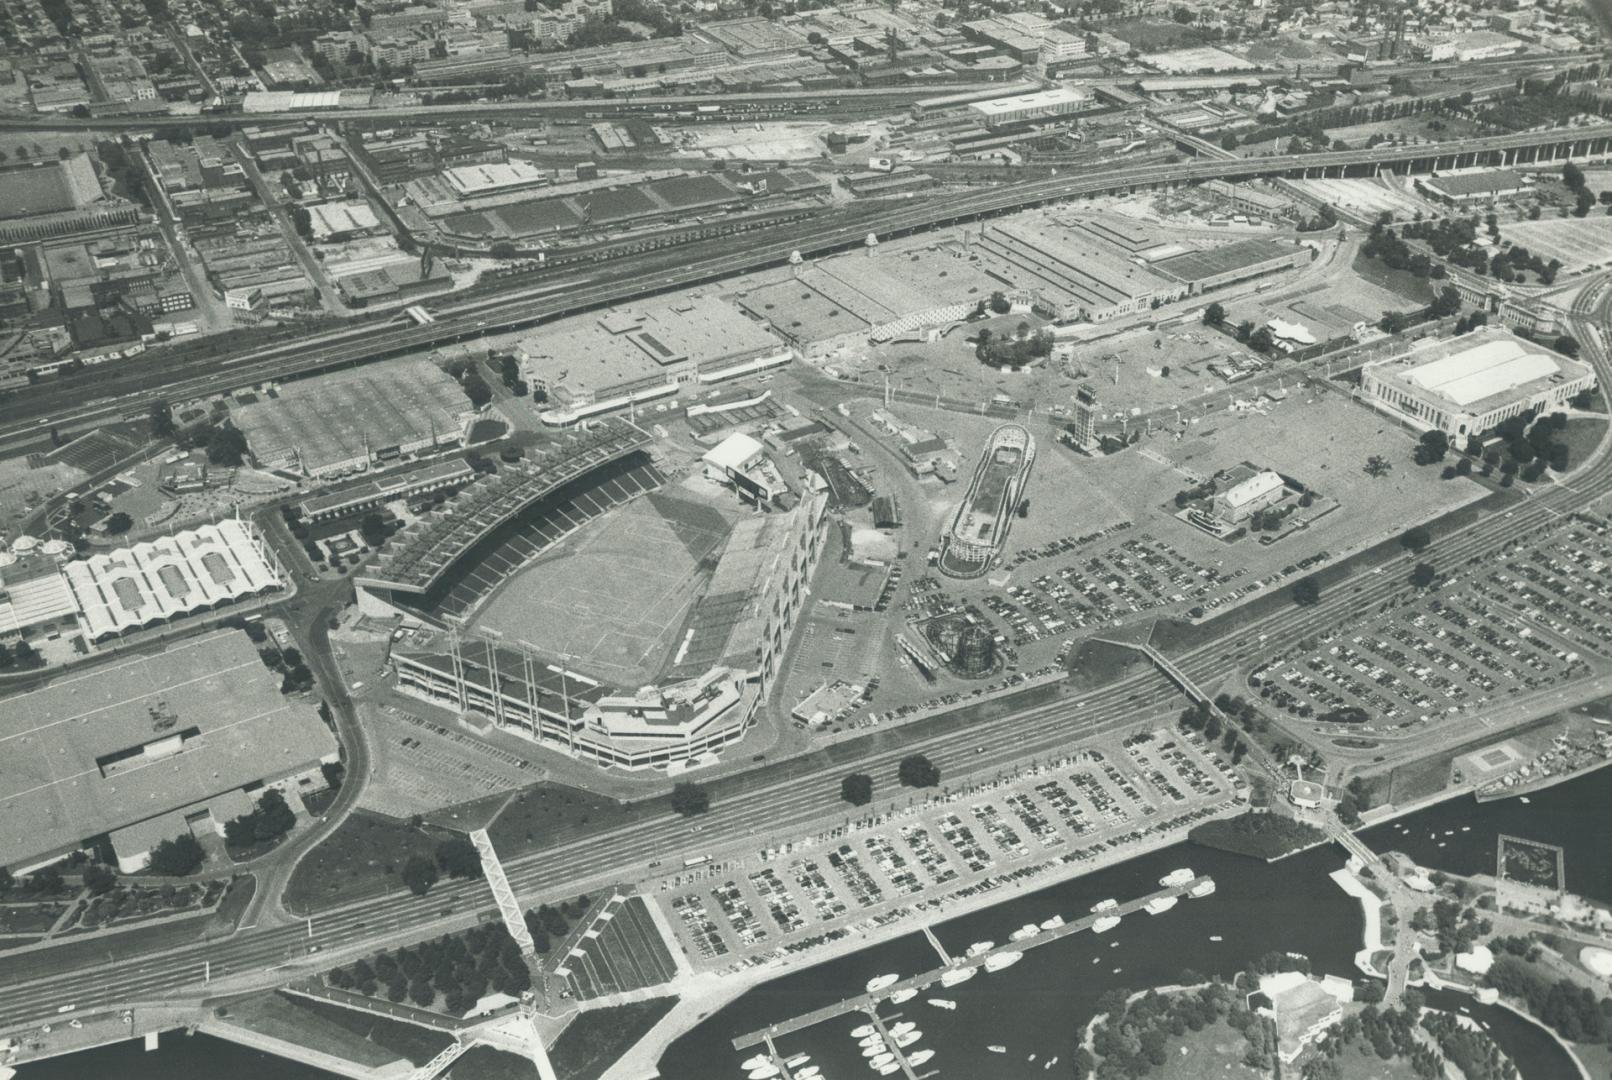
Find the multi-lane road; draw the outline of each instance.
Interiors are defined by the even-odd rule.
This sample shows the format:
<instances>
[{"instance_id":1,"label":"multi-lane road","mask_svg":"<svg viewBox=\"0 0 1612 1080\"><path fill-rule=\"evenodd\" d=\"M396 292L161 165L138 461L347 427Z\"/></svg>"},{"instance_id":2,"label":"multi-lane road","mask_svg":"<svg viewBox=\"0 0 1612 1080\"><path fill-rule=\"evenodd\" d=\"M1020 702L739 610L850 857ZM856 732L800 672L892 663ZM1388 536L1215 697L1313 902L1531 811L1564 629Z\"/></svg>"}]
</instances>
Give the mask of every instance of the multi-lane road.
<instances>
[{"instance_id":1,"label":"multi-lane road","mask_svg":"<svg viewBox=\"0 0 1612 1080\"><path fill-rule=\"evenodd\" d=\"M633 266L567 273L534 288L443 307L437 321L419 326L374 325L330 333L240 356L217 356L170 368L157 358L123 361L71 379L49 382L19 392L7 405L0 429L0 446L36 436L50 425L87 426L141 413L156 397L178 400L335 367L427 350L498 332L517 330L561 317L785 263L796 252L809 256L848 249L863 243L870 230L888 239L1072 197L1216 178L1232 179L1394 165L1419 166L1470 164L1503 154L1555 153L1567 146L1581 156L1607 156L1612 150L1612 124L1488 137L1417 147L1389 147L1237 159L1193 160L1086 171L924 200L892 209L879 208L876 220L859 209L750 233L736 250L731 238L702 242L636 259ZM93 378L97 398L85 402L84 379Z\"/></svg>"},{"instance_id":2,"label":"multi-lane road","mask_svg":"<svg viewBox=\"0 0 1612 1080\"><path fill-rule=\"evenodd\" d=\"M1160 692L1160 677L1148 672L1083 696L1069 695L966 724L942 717L875 735L802 760L783 762L743 776L695 826L671 813L561 843L543 851L505 859L511 883L527 903L571 894L604 882L645 878L656 861L694 851L720 856L753 850L764 842L826 829L846 816L837 781L848 767L869 772L889 791L899 757L918 750L931 756L951 783L1002 770L1034 756L1062 753L1091 736L1171 715L1177 702ZM299 925L242 929L226 940L188 945L151 956L51 970L43 965L18 964L0 992L0 1030L15 1029L50 1018L64 1004L84 1011L201 992L205 963L214 979L240 986L288 982L344 955L440 933L491 915L490 894L481 882L443 883L423 900L398 892L317 914L310 928ZM1368 610L1402 591L1411 556L1407 554L1380 573L1329 582L1320 603L1306 608L1274 604L1256 616L1234 613L1222 622L1225 632L1175 658L1181 671L1205 686L1264 652L1267 641L1279 644ZM1612 494L1612 465L1604 442L1571 479L1523 500L1507 513L1480 518L1440 540L1465 551L1496 550L1504 540ZM1606 381L1612 371L1591 320L1604 324L1607 291L1604 282L1593 285L1572 313L1588 356Z\"/></svg>"}]
</instances>

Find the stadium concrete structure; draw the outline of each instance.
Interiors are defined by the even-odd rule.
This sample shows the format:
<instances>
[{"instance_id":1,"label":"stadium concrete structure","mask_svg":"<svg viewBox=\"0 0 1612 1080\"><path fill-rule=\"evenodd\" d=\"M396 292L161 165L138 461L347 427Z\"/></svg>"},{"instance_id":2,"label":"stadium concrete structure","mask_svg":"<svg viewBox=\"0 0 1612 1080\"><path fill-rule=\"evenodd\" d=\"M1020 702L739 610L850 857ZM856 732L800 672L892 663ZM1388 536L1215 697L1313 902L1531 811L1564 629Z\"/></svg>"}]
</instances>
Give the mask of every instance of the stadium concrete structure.
<instances>
[{"instance_id":1,"label":"stadium concrete structure","mask_svg":"<svg viewBox=\"0 0 1612 1080\"><path fill-rule=\"evenodd\" d=\"M476 412L456 381L428 359L392 361L285 383L261 394L238 395L230 401L230 415L259 465L319 477L366 471L373 465L463 441Z\"/></svg>"},{"instance_id":2,"label":"stadium concrete structure","mask_svg":"<svg viewBox=\"0 0 1612 1080\"><path fill-rule=\"evenodd\" d=\"M614 309L541 330L517 343L516 351L525 381L546 391L554 406L541 417L549 426L571 426L580 420L674 394L689 383L709 384L788 363L793 357L791 349L757 322L716 297L694 297L651 306Z\"/></svg>"},{"instance_id":3,"label":"stadium concrete structure","mask_svg":"<svg viewBox=\"0 0 1612 1080\"><path fill-rule=\"evenodd\" d=\"M1006 424L996 429L988 441L967 492L942 540L938 567L949 576L961 578L977 577L986 571L1005 544L1012 518L1027 483L1035 455L1035 440L1028 430L1018 424Z\"/></svg>"},{"instance_id":4,"label":"stadium concrete structure","mask_svg":"<svg viewBox=\"0 0 1612 1080\"><path fill-rule=\"evenodd\" d=\"M1475 436L1524 411L1563 408L1573 397L1597 384L1592 366L1561 355L1500 328L1485 328L1455 338L1431 340L1398 355L1363 367L1360 387L1366 400L1421 429L1438 429L1455 438Z\"/></svg>"},{"instance_id":5,"label":"stadium concrete structure","mask_svg":"<svg viewBox=\"0 0 1612 1080\"><path fill-rule=\"evenodd\" d=\"M228 519L64 564L61 571L73 596L86 639L96 643L129 632L154 627L180 616L211 610L279 589L284 581L278 559L253 525L243 520Z\"/></svg>"},{"instance_id":6,"label":"stadium concrete structure","mask_svg":"<svg viewBox=\"0 0 1612 1080\"><path fill-rule=\"evenodd\" d=\"M398 690L454 710L602 768L682 770L736 743L751 729L773 683L824 545L827 497L812 491L790 509L743 518L732 530L703 593L682 630L681 645L663 679L638 689L615 689L527 648L516 649L484 639L462 641L455 632L422 647L393 650Z\"/></svg>"},{"instance_id":7,"label":"stadium concrete structure","mask_svg":"<svg viewBox=\"0 0 1612 1080\"><path fill-rule=\"evenodd\" d=\"M0 218L25 217L81 209L102 197L102 190L90 157L82 152L64 160L26 164L0 170Z\"/></svg>"},{"instance_id":8,"label":"stadium concrete structure","mask_svg":"<svg viewBox=\"0 0 1612 1080\"><path fill-rule=\"evenodd\" d=\"M262 784L280 784L292 792L324 786L319 766L339 759L336 740L313 706L280 695L277 675L267 669L244 632L226 631L191 639L156 653L60 679L30 693L7 698L0 714L0 740L7 766L0 770L0 864L16 873L48 863L110 835L121 866L127 870L143 867L154 845L192 828L222 829L221 814L239 812L242 800L225 797Z\"/></svg>"}]
</instances>

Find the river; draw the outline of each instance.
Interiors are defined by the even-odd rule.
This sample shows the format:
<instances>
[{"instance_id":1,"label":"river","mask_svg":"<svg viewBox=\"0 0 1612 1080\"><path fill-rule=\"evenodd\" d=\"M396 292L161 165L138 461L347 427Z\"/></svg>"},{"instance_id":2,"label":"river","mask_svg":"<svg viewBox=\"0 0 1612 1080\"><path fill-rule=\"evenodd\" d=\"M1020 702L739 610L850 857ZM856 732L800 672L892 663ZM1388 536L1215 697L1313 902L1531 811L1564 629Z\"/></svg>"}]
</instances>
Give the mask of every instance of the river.
<instances>
[{"instance_id":1,"label":"river","mask_svg":"<svg viewBox=\"0 0 1612 1080\"><path fill-rule=\"evenodd\" d=\"M935 926L946 949L957 954L977 940L1004 942L1015 928L1056 914L1078 916L1103 897L1127 899L1152 891L1166 872L1183 865L1216 878L1217 892L1157 916L1135 913L1107 935L1082 932L1029 951L1018 965L944 991L938 987L898 1009L925 1033L917 1046L937 1051L930 1066L947 1078L1013 1080L1062 1075L1100 995L1113 988L1138 989L1178 982L1184 971L1229 976L1270 950L1306 954L1317 971L1352 977L1362 932L1361 908L1326 877L1344 861L1336 847L1318 848L1271 865L1181 843ZM1612 831L1597 828L1612 800L1612 770L1601 770L1528 797L1481 804L1464 795L1362 833L1373 849L1398 848L1428 867L1461 873L1493 872L1496 836L1504 833L1564 846L1569 885L1576 891L1612 903ZM911 974L934 967L939 959L922 935L915 933L771 981L747 993L672 1044L659 1063L666 1080L743 1077L731 1040L736 1036L844 998L881 973ZM133 1042L25 1067L19 1080L161 1080L228 1076L232 1080L308 1080L329 1075L217 1040L168 1035L154 1054ZM1578 1073L1558 1044L1543 1030L1505 1010L1450 992L1429 995L1430 1003L1467 1012L1485 1024L1530 1080L1577 1080ZM809 1052L827 1080L871 1077L849 1030L864 1021L849 1016L779 1040L783 1053ZM924 1003L929 996L954 1000L959 1007L950 1013ZM1006 1046L1007 1054L989 1053L990 1044Z\"/></svg>"}]
</instances>

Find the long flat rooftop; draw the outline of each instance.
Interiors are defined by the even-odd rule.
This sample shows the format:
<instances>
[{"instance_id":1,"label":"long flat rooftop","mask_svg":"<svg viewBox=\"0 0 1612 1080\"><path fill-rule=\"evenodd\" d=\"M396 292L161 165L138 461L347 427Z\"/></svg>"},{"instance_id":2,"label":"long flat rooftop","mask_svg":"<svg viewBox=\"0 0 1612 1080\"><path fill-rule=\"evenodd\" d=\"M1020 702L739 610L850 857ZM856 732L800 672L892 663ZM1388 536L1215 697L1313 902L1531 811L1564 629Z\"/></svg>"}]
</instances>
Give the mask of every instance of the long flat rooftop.
<instances>
[{"instance_id":1,"label":"long flat rooftop","mask_svg":"<svg viewBox=\"0 0 1612 1080\"><path fill-rule=\"evenodd\" d=\"M313 767L337 750L336 741L313 707L279 694L279 677L266 668L246 634L228 630L191 640L162 652L63 678L33 692L0 700L0 865L13 865L66 850L87 839L152 818L266 778L275 778Z\"/></svg>"},{"instance_id":2,"label":"long flat rooftop","mask_svg":"<svg viewBox=\"0 0 1612 1080\"><path fill-rule=\"evenodd\" d=\"M1481 415L1518 398L1536 393L1554 384L1578 379L1593 371L1587 364L1561 355L1500 328L1487 328L1458 337L1427 342L1405 353L1367 366L1368 373L1416 397L1436 399L1452 410Z\"/></svg>"}]
</instances>

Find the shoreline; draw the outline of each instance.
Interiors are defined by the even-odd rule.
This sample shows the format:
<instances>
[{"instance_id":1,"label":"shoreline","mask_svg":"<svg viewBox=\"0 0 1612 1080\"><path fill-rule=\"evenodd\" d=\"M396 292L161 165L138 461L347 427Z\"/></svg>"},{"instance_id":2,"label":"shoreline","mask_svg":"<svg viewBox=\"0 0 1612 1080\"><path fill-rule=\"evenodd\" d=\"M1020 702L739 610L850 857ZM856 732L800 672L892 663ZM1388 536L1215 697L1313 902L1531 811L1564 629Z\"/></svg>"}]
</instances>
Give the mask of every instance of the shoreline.
<instances>
[{"instance_id":1,"label":"shoreline","mask_svg":"<svg viewBox=\"0 0 1612 1080\"><path fill-rule=\"evenodd\" d=\"M658 1063L672 1043L746 993L777 978L916 933L958 917L994 907L1013 896L1036 892L1189 841L1190 825L1162 837L1138 841L1121 849L1109 849L1093 860L1072 863L1050 862L1046 872L994 889L958 899L936 912L925 912L926 918L897 921L831 942L811 954L809 964L799 964L800 954L777 959L738 974L722 975L712 970L692 976L686 984L668 984L667 995L678 995L679 1003L605 1072L600 1080L658 1080Z\"/></svg>"}]
</instances>

